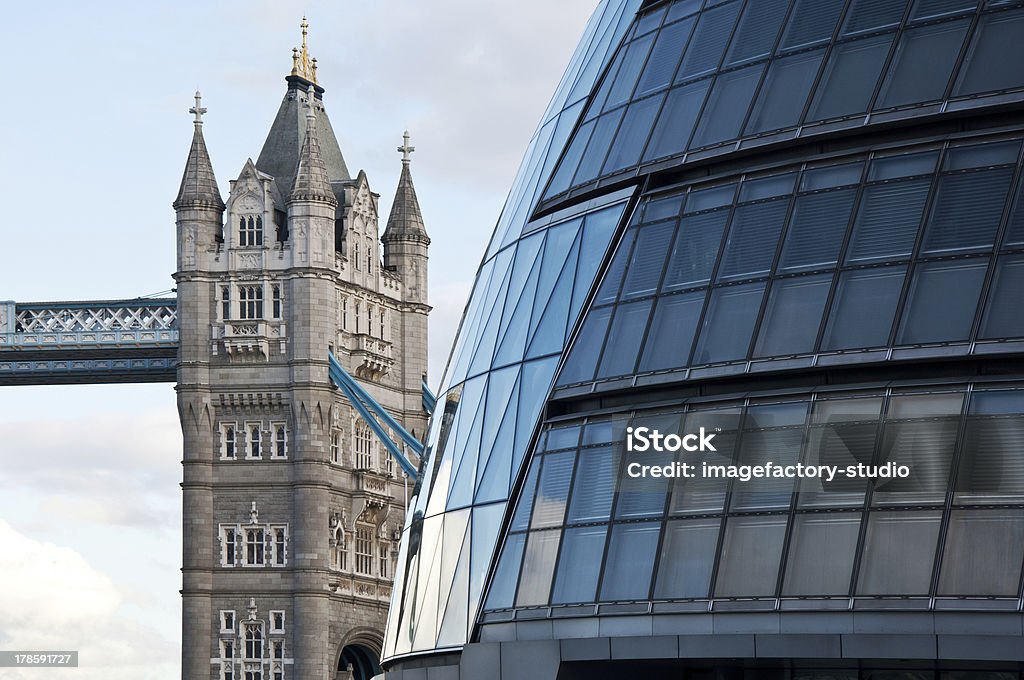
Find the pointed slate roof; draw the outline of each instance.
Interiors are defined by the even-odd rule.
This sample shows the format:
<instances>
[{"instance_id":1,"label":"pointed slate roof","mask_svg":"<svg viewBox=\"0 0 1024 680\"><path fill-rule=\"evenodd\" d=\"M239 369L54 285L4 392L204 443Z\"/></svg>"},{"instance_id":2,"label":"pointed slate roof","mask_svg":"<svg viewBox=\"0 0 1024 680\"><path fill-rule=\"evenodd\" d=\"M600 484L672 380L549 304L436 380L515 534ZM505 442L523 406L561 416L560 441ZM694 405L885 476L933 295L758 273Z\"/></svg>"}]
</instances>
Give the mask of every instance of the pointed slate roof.
<instances>
[{"instance_id":1,"label":"pointed slate roof","mask_svg":"<svg viewBox=\"0 0 1024 680\"><path fill-rule=\"evenodd\" d=\"M221 197L202 132L202 115L207 110L201 107L201 95L196 92L196 106L189 110L195 115L193 138L178 194L173 204L174 209L188 205L204 205L223 209L225 205Z\"/></svg>"},{"instance_id":2,"label":"pointed slate roof","mask_svg":"<svg viewBox=\"0 0 1024 680\"><path fill-rule=\"evenodd\" d=\"M414 238L425 239L429 244L429 238L426 231L424 222L411 175L409 153L415 149L409 146L409 136L406 130L403 146L397 149L403 154L401 174L389 217L383 236L383 240L396 239Z\"/></svg>"},{"instance_id":3,"label":"pointed slate roof","mask_svg":"<svg viewBox=\"0 0 1024 680\"><path fill-rule=\"evenodd\" d=\"M256 163L258 170L273 176L283 196L291 196L300 154L306 134L305 109L301 100L305 98L305 92L312 83L299 76L287 76L288 88ZM317 114L316 139L329 182L347 181L351 179L349 172L326 111L321 108ZM323 88L314 85L317 99L322 99Z\"/></svg>"},{"instance_id":4,"label":"pointed slate roof","mask_svg":"<svg viewBox=\"0 0 1024 680\"><path fill-rule=\"evenodd\" d=\"M316 109L314 98L314 86L309 84L305 118L306 120L304 139L300 150L294 175L293 187L288 202L307 200L318 200L334 203L338 202L331 187L327 169L322 157L320 144L317 132Z\"/></svg>"}]
</instances>

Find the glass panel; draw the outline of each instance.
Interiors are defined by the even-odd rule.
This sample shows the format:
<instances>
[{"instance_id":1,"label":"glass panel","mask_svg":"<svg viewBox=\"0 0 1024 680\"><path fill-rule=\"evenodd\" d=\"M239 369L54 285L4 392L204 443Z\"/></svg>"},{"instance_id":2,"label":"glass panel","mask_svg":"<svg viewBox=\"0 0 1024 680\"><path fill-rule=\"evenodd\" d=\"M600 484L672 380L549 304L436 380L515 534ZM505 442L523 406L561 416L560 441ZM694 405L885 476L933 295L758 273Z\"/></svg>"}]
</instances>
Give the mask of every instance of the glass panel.
<instances>
[{"instance_id":1,"label":"glass panel","mask_svg":"<svg viewBox=\"0 0 1024 680\"><path fill-rule=\"evenodd\" d=\"M799 196L795 204L779 265L780 271L793 271L835 265L850 216L856 191L851 189Z\"/></svg>"},{"instance_id":2,"label":"glass panel","mask_svg":"<svg viewBox=\"0 0 1024 680\"><path fill-rule=\"evenodd\" d=\"M767 274L770 269L789 206L789 200L776 200L763 203L739 206L735 210L718 275L719 280Z\"/></svg>"},{"instance_id":3,"label":"glass panel","mask_svg":"<svg viewBox=\"0 0 1024 680\"><path fill-rule=\"evenodd\" d=\"M558 526L562 524L575 460L575 451L545 455L534 507L531 525L532 529Z\"/></svg>"},{"instance_id":4,"label":"glass panel","mask_svg":"<svg viewBox=\"0 0 1024 680\"><path fill-rule=\"evenodd\" d=\"M651 299L638 302L625 304L619 306L613 319L597 377L604 378L633 373L640 347L647 324L652 304Z\"/></svg>"},{"instance_id":5,"label":"glass panel","mask_svg":"<svg viewBox=\"0 0 1024 680\"><path fill-rule=\"evenodd\" d=\"M964 261L922 263L916 268L901 326L898 342L904 344L966 340L970 334L981 288L988 265L988 259Z\"/></svg>"},{"instance_id":6,"label":"glass panel","mask_svg":"<svg viewBox=\"0 0 1024 680\"><path fill-rule=\"evenodd\" d=\"M1000 142L951 147L946 153L943 164L943 170L959 170L1006 164L1015 164L1020 150L1021 144L1019 140L1005 142Z\"/></svg>"},{"instance_id":7,"label":"glass panel","mask_svg":"<svg viewBox=\"0 0 1024 680\"><path fill-rule=\"evenodd\" d=\"M636 96L639 97L657 90L668 85L671 81L677 66L686 41L689 36L695 20L691 18L665 27L660 33L642 74L637 89Z\"/></svg>"},{"instance_id":8,"label":"glass panel","mask_svg":"<svg viewBox=\"0 0 1024 680\"><path fill-rule=\"evenodd\" d=\"M788 429L784 430L747 431L743 434L739 462L739 466L764 466L769 463L778 466L795 465L799 460L803 433L802 429ZM734 511L752 511L781 510L789 507L794 486L794 479L783 477L756 477L745 481L741 480L734 482L730 504L730 509Z\"/></svg>"},{"instance_id":9,"label":"glass panel","mask_svg":"<svg viewBox=\"0 0 1024 680\"><path fill-rule=\"evenodd\" d=\"M857 590L857 595L926 595L929 590L941 515L941 511L888 512L872 512L869 518Z\"/></svg>"},{"instance_id":10,"label":"glass panel","mask_svg":"<svg viewBox=\"0 0 1024 680\"><path fill-rule=\"evenodd\" d=\"M874 30L894 26L900 23L907 3L906 0L853 0L850 8L847 13L843 34L845 35L866 30Z\"/></svg>"},{"instance_id":11,"label":"glass panel","mask_svg":"<svg viewBox=\"0 0 1024 680\"><path fill-rule=\"evenodd\" d=\"M604 601L627 600L643 600L648 598L655 554L657 549L661 526L661 522L644 522L636 524L625 524L615 525L612 530L606 563L601 585L600 599Z\"/></svg>"},{"instance_id":12,"label":"glass panel","mask_svg":"<svg viewBox=\"0 0 1024 680\"><path fill-rule=\"evenodd\" d=\"M860 526L860 513L832 513L828 514L800 514L795 517L782 594L786 596L846 596L849 591Z\"/></svg>"},{"instance_id":13,"label":"glass panel","mask_svg":"<svg viewBox=\"0 0 1024 680\"><path fill-rule=\"evenodd\" d=\"M756 65L719 75L710 94L691 146L699 147L736 138L739 134L758 83L764 69L764 65Z\"/></svg>"},{"instance_id":14,"label":"glass panel","mask_svg":"<svg viewBox=\"0 0 1024 680\"><path fill-rule=\"evenodd\" d=\"M876 157L870 164L867 179L870 182L895 179L899 178L933 173L940 152L936 151L904 153L881 157Z\"/></svg>"},{"instance_id":15,"label":"glass panel","mask_svg":"<svg viewBox=\"0 0 1024 680\"><path fill-rule=\"evenodd\" d=\"M1024 316L1020 308L1020 293L1024 288L1024 256L1003 257L999 258L995 272L981 330L980 337L987 338L1020 337L1024 336Z\"/></svg>"},{"instance_id":16,"label":"glass panel","mask_svg":"<svg viewBox=\"0 0 1024 680\"><path fill-rule=\"evenodd\" d=\"M754 356L761 357L803 353L813 351L816 342L822 314L832 282L832 274L779 280L775 281L772 287Z\"/></svg>"},{"instance_id":17,"label":"glass panel","mask_svg":"<svg viewBox=\"0 0 1024 680\"><path fill-rule=\"evenodd\" d=\"M718 255L725 225L729 217L729 210L725 209L696 215L684 216L680 224L679 233L674 244L664 279L663 290L668 291L705 283L709 280Z\"/></svg>"},{"instance_id":18,"label":"glass panel","mask_svg":"<svg viewBox=\"0 0 1024 680\"><path fill-rule=\"evenodd\" d=\"M969 25L969 19L918 28L904 32L897 50L887 79L880 94L876 107L887 107L942 99Z\"/></svg>"},{"instance_id":19,"label":"glass panel","mask_svg":"<svg viewBox=\"0 0 1024 680\"><path fill-rule=\"evenodd\" d=\"M840 14L845 4L845 0L797 0L795 7L790 15L790 21L783 38L781 46L784 49L799 47L830 38L833 34Z\"/></svg>"},{"instance_id":20,"label":"glass panel","mask_svg":"<svg viewBox=\"0 0 1024 680\"><path fill-rule=\"evenodd\" d=\"M763 282L716 289L712 292L696 352L692 364L701 364L742 359L746 357L754 324L759 311L764 288Z\"/></svg>"},{"instance_id":21,"label":"glass panel","mask_svg":"<svg viewBox=\"0 0 1024 680\"><path fill-rule=\"evenodd\" d=\"M664 296L658 299L652 324L646 340L640 367L641 372L683 367L687 365L691 347L705 298L704 290L680 295Z\"/></svg>"},{"instance_id":22,"label":"glass panel","mask_svg":"<svg viewBox=\"0 0 1024 680\"><path fill-rule=\"evenodd\" d=\"M769 597L775 595L779 565L785 537L787 517L783 516L743 516L728 518L715 587L715 597Z\"/></svg>"},{"instance_id":23,"label":"glass panel","mask_svg":"<svg viewBox=\"0 0 1024 680\"><path fill-rule=\"evenodd\" d=\"M991 248L999 226L1013 174L1013 168L1001 168L991 170L942 176L939 180L935 201L925 232L923 248L926 253L939 253L950 250Z\"/></svg>"},{"instance_id":24,"label":"glass panel","mask_svg":"<svg viewBox=\"0 0 1024 680\"><path fill-rule=\"evenodd\" d=\"M611 308L592 310L587 316L561 372L558 383L564 385L592 379L594 375L611 314Z\"/></svg>"},{"instance_id":25,"label":"glass panel","mask_svg":"<svg viewBox=\"0 0 1024 680\"><path fill-rule=\"evenodd\" d=\"M551 600L552 604L582 603L594 601L604 550L607 531L607 526L565 529L557 574Z\"/></svg>"},{"instance_id":26,"label":"glass panel","mask_svg":"<svg viewBox=\"0 0 1024 680\"><path fill-rule=\"evenodd\" d=\"M800 191L811 191L837 187L859 183L863 168L863 162L858 161L852 163L814 168L805 170L801 176Z\"/></svg>"},{"instance_id":27,"label":"glass panel","mask_svg":"<svg viewBox=\"0 0 1024 680\"><path fill-rule=\"evenodd\" d=\"M708 88L711 81L707 79L670 90L653 132L644 156L644 160L651 160L680 153L688 147L687 143L701 109Z\"/></svg>"},{"instance_id":28,"label":"glass panel","mask_svg":"<svg viewBox=\"0 0 1024 680\"><path fill-rule=\"evenodd\" d=\"M803 53L773 61L746 129L748 134L756 133L788 127L798 124L810 89L814 83L824 51L823 49L807 53Z\"/></svg>"},{"instance_id":29,"label":"glass panel","mask_svg":"<svg viewBox=\"0 0 1024 680\"><path fill-rule=\"evenodd\" d=\"M861 113L866 111L880 73L888 54L893 35L887 34L835 46L826 67L808 116L808 121L813 121Z\"/></svg>"},{"instance_id":30,"label":"glass panel","mask_svg":"<svg viewBox=\"0 0 1024 680\"><path fill-rule=\"evenodd\" d=\"M596 178L602 166L610 144L618 128L624 109L620 109L603 115L597 121L587 148L581 159L578 170L573 180L573 186Z\"/></svg>"},{"instance_id":31,"label":"glass panel","mask_svg":"<svg viewBox=\"0 0 1024 680\"><path fill-rule=\"evenodd\" d=\"M567 523L603 521L609 519L619 468L619 453L607 446L581 450L579 454L580 460L573 487Z\"/></svg>"},{"instance_id":32,"label":"glass panel","mask_svg":"<svg viewBox=\"0 0 1024 680\"><path fill-rule=\"evenodd\" d=\"M672 515L684 514L722 512L728 483L728 478L699 474L690 478L678 477L673 480L669 512ZM705 462L710 466L732 466L737 439L735 429L739 416L738 409L730 431L716 431L714 441L716 452L705 452L681 455L680 461L698 465ZM688 415L686 432L698 432L700 427L704 427L706 431L715 431L714 424L717 420L705 413L697 412Z\"/></svg>"},{"instance_id":33,"label":"glass panel","mask_svg":"<svg viewBox=\"0 0 1024 680\"><path fill-rule=\"evenodd\" d=\"M581 157L588 143L596 121L590 121L580 126L573 137L549 183L545 196L554 196L568 189L576 172Z\"/></svg>"},{"instance_id":34,"label":"glass panel","mask_svg":"<svg viewBox=\"0 0 1024 680\"><path fill-rule=\"evenodd\" d=\"M877 347L887 344L905 273L905 267L886 267L877 269L844 272L840 277L831 313L822 344L822 350L832 350Z\"/></svg>"},{"instance_id":35,"label":"glass panel","mask_svg":"<svg viewBox=\"0 0 1024 680\"><path fill-rule=\"evenodd\" d=\"M628 267L621 294L623 298L635 297L653 294L657 289L671 241L676 230L676 222L664 222L639 229L635 246Z\"/></svg>"},{"instance_id":36,"label":"glass panel","mask_svg":"<svg viewBox=\"0 0 1024 680\"><path fill-rule=\"evenodd\" d=\"M1020 87L1024 82L1024 42L1019 38L1024 32L1024 11L1016 11L982 15L963 63L958 81L954 91L957 96Z\"/></svg>"},{"instance_id":37,"label":"glass panel","mask_svg":"<svg viewBox=\"0 0 1024 680\"><path fill-rule=\"evenodd\" d=\"M525 540L525 534L510 534L506 540L502 552L486 601L486 609L504 609L512 606L517 585Z\"/></svg>"},{"instance_id":38,"label":"glass panel","mask_svg":"<svg viewBox=\"0 0 1024 680\"><path fill-rule=\"evenodd\" d=\"M736 1L706 11L701 14L693 36L690 40L680 68L676 78L677 82L713 71L718 67L726 44L732 31L735 18L741 3Z\"/></svg>"},{"instance_id":39,"label":"glass panel","mask_svg":"<svg viewBox=\"0 0 1024 680\"><path fill-rule=\"evenodd\" d=\"M1009 218L1003 245L1007 247L1014 245L1018 246L1024 243L1024 176L1023 174L1016 190L1016 204L1013 209Z\"/></svg>"},{"instance_id":40,"label":"glass panel","mask_svg":"<svg viewBox=\"0 0 1024 680\"><path fill-rule=\"evenodd\" d=\"M845 468L851 465L872 464L879 426L878 418L881 405L881 397L847 399L816 402L812 418L813 425L807 435L807 445L804 460L807 465L829 465ZM860 478L853 478L837 475L833 479L809 478L800 481L799 507L848 507L862 505L867 487L867 480Z\"/></svg>"},{"instance_id":41,"label":"glass panel","mask_svg":"<svg viewBox=\"0 0 1024 680\"><path fill-rule=\"evenodd\" d=\"M1024 509L995 509L991 510L952 510L939 580L938 595L960 595L1016 597L1018 593L1024 549Z\"/></svg>"},{"instance_id":42,"label":"glass panel","mask_svg":"<svg viewBox=\"0 0 1024 680\"><path fill-rule=\"evenodd\" d=\"M847 256L847 262L865 262L874 260L909 256L913 246L930 185L929 178L888 184L871 185L864 189Z\"/></svg>"},{"instance_id":43,"label":"glass panel","mask_svg":"<svg viewBox=\"0 0 1024 680\"><path fill-rule=\"evenodd\" d=\"M758 2L748 2L737 26L725 64L731 65L748 60L766 56L770 53L775 44L779 29L786 15L789 0L762 0Z\"/></svg>"},{"instance_id":44,"label":"glass panel","mask_svg":"<svg viewBox=\"0 0 1024 680\"><path fill-rule=\"evenodd\" d=\"M660 108L663 97L656 96L631 104L626 111L624 118L604 166L602 173L608 174L636 164L647 140L654 119Z\"/></svg>"},{"instance_id":45,"label":"glass panel","mask_svg":"<svg viewBox=\"0 0 1024 680\"><path fill-rule=\"evenodd\" d=\"M963 448L960 458L955 499L957 503L983 504L1016 503L1024 502L1024 456L1019 455L1024 449L1024 416L985 417L973 415L967 419Z\"/></svg>"},{"instance_id":46,"label":"glass panel","mask_svg":"<svg viewBox=\"0 0 1024 680\"><path fill-rule=\"evenodd\" d=\"M624 233L621 243L616 248L613 259L605 274L597 293L594 304L600 305L615 301L618 297L626 267L629 261L637 231L636 227L632 226Z\"/></svg>"},{"instance_id":47,"label":"glass panel","mask_svg":"<svg viewBox=\"0 0 1024 680\"><path fill-rule=\"evenodd\" d=\"M558 549L561 532L557 530L551 531L535 531L530 533L527 542L516 603L517 607L540 605L548 603L554 564Z\"/></svg>"},{"instance_id":48,"label":"glass panel","mask_svg":"<svg viewBox=\"0 0 1024 680\"><path fill-rule=\"evenodd\" d=\"M731 204L735 195L736 184L725 185L694 191L689 194L686 210L688 214L725 206Z\"/></svg>"},{"instance_id":49,"label":"glass panel","mask_svg":"<svg viewBox=\"0 0 1024 680\"><path fill-rule=\"evenodd\" d=\"M648 35L634 41L628 47L614 83L604 104L604 109L608 110L628 100L633 90L640 72L643 67L653 41L654 35Z\"/></svg>"},{"instance_id":50,"label":"glass panel","mask_svg":"<svg viewBox=\"0 0 1024 680\"><path fill-rule=\"evenodd\" d=\"M659 560L657 581L654 594L654 599L707 598L714 562L721 519L716 518L710 519L680 520L668 522Z\"/></svg>"},{"instance_id":51,"label":"glass panel","mask_svg":"<svg viewBox=\"0 0 1024 680\"><path fill-rule=\"evenodd\" d=\"M972 9L976 7L978 0L916 0L910 17L912 20L928 18L961 10Z\"/></svg>"},{"instance_id":52,"label":"glass panel","mask_svg":"<svg viewBox=\"0 0 1024 680\"><path fill-rule=\"evenodd\" d=\"M643 220L647 223L678 216L685 198L685 194L677 194L666 197L655 199L650 199L643 207Z\"/></svg>"},{"instance_id":53,"label":"glass panel","mask_svg":"<svg viewBox=\"0 0 1024 680\"><path fill-rule=\"evenodd\" d=\"M767 199L792 194L795 183L796 173L788 173L755 179L748 179L741 184L738 202L743 203L751 201Z\"/></svg>"},{"instance_id":54,"label":"glass panel","mask_svg":"<svg viewBox=\"0 0 1024 680\"><path fill-rule=\"evenodd\" d=\"M945 498L958 427L959 418L952 419L903 422L888 422L885 427L878 462L882 465L890 462L895 466L906 465L911 473L904 479L877 478L871 504L876 506L895 505L942 504Z\"/></svg>"}]
</instances>

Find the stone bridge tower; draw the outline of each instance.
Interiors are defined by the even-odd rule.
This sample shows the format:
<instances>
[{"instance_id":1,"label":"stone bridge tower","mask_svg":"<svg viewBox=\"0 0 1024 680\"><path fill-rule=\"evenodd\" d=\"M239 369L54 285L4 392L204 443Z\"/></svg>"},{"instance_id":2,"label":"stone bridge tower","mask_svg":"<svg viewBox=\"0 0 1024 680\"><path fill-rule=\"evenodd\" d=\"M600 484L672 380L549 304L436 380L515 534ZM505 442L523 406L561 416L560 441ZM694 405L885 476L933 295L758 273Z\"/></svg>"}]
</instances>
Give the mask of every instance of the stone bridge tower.
<instances>
[{"instance_id":1,"label":"stone bridge tower","mask_svg":"<svg viewBox=\"0 0 1024 680\"><path fill-rule=\"evenodd\" d=\"M405 137L400 183L381 246L377 198L362 171L351 177L323 105L324 89L317 83L316 60L309 57L304 18L302 48L295 50L285 95L257 162L247 160L223 201L203 138L203 109L197 92L194 134L177 200L177 286L181 345L178 369L178 404L183 434L183 677L187 680L341 680L369 678L377 671L408 481L328 378L328 354L332 350L349 372L407 428L422 439L426 422L420 394L427 363L427 237L409 170L409 142Z\"/></svg>"}]
</instances>

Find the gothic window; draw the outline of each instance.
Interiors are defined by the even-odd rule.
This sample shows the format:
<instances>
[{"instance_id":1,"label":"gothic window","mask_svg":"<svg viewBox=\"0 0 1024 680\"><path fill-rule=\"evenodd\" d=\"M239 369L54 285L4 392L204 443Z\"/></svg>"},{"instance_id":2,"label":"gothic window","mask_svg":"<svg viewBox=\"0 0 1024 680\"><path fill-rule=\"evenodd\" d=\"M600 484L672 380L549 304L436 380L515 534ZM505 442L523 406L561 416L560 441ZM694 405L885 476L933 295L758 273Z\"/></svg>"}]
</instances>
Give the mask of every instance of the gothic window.
<instances>
[{"instance_id":1,"label":"gothic window","mask_svg":"<svg viewBox=\"0 0 1024 680\"><path fill-rule=\"evenodd\" d=\"M245 659L263 659L263 636L262 623L247 623L245 627Z\"/></svg>"},{"instance_id":2,"label":"gothic window","mask_svg":"<svg viewBox=\"0 0 1024 680\"><path fill-rule=\"evenodd\" d=\"M222 320L226 321L230 319L231 304L230 301L230 286L223 286L221 289L221 312Z\"/></svg>"},{"instance_id":3,"label":"gothic window","mask_svg":"<svg viewBox=\"0 0 1024 680\"><path fill-rule=\"evenodd\" d=\"M247 458L262 458L262 432L259 425L257 424L248 426L248 438L249 448Z\"/></svg>"},{"instance_id":4,"label":"gothic window","mask_svg":"<svg viewBox=\"0 0 1024 680\"><path fill-rule=\"evenodd\" d=\"M394 476L394 460L391 454L387 450L382 448L381 453L383 460L383 467L386 473L390 476Z\"/></svg>"},{"instance_id":5,"label":"gothic window","mask_svg":"<svg viewBox=\"0 0 1024 680\"><path fill-rule=\"evenodd\" d=\"M372 241L369 241L367 245L366 262L366 270L368 273L372 273L372 269L373 251Z\"/></svg>"},{"instance_id":6,"label":"gothic window","mask_svg":"<svg viewBox=\"0 0 1024 680\"><path fill-rule=\"evenodd\" d=\"M332 433L331 444L331 462L337 464L341 462L340 447L340 443L341 437L340 432L336 431Z\"/></svg>"},{"instance_id":7,"label":"gothic window","mask_svg":"<svg viewBox=\"0 0 1024 680\"><path fill-rule=\"evenodd\" d=\"M273 530L274 538L274 564L278 566L284 566L286 559L286 532L284 528L276 528Z\"/></svg>"},{"instance_id":8,"label":"gothic window","mask_svg":"<svg viewBox=\"0 0 1024 680\"><path fill-rule=\"evenodd\" d=\"M234 644L233 640L221 640L221 680L234 680L233 661L235 655Z\"/></svg>"},{"instance_id":9,"label":"gothic window","mask_svg":"<svg viewBox=\"0 0 1024 680\"><path fill-rule=\"evenodd\" d=\"M261 216L244 216L239 218L239 245L243 247L249 247L262 246L263 242L263 225Z\"/></svg>"},{"instance_id":10,"label":"gothic window","mask_svg":"<svg viewBox=\"0 0 1024 680\"><path fill-rule=\"evenodd\" d=\"M265 532L263 528L245 530L245 564L248 566L265 566Z\"/></svg>"},{"instance_id":11,"label":"gothic window","mask_svg":"<svg viewBox=\"0 0 1024 680\"><path fill-rule=\"evenodd\" d=\"M354 450L355 454L354 467L358 470L369 470L373 469L373 436L368 426L361 422L356 424L355 431L355 441Z\"/></svg>"},{"instance_id":12,"label":"gothic window","mask_svg":"<svg viewBox=\"0 0 1024 680\"><path fill-rule=\"evenodd\" d=\"M282 297L280 285L274 285L272 288L272 313L274 319L282 319Z\"/></svg>"},{"instance_id":13,"label":"gothic window","mask_svg":"<svg viewBox=\"0 0 1024 680\"><path fill-rule=\"evenodd\" d=\"M261 319L263 316L263 291L261 286L239 286L240 309L239 311L241 319Z\"/></svg>"},{"instance_id":14,"label":"gothic window","mask_svg":"<svg viewBox=\"0 0 1024 680\"><path fill-rule=\"evenodd\" d=\"M285 633L284 626L285 612L280 610L276 611L270 611L269 615L270 617L270 633ZM273 642L271 644L272 648L276 646ZM275 658L281 658L279 655Z\"/></svg>"},{"instance_id":15,"label":"gothic window","mask_svg":"<svg viewBox=\"0 0 1024 680\"><path fill-rule=\"evenodd\" d=\"M342 315L342 329L347 331L348 323L348 304L347 297L343 297L341 301Z\"/></svg>"},{"instance_id":16,"label":"gothic window","mask_svg":"<svg viewBox=\"0 0 1024 680\"><path fill-rule=\"evenodd\" d=\"M234 642L230 640L222 640L221 643L221 654L222 658L227 659L232 659L234 656Z\"/></svg>"},{"instance_id":17,"label":"gothic window","mask_svg":"<svg viewBox=\"0 0 1024 680\"><path fill-rule=\"evenodd\" d=\"M273 666L273 671L272 680L283 680L284 676L282 664L276 664L276 662Z\"/></svg>"},{"instance_id":18,"label":"gothic window","mask_svg":"<svg viewBox=\"0 0 1024 680\"><path fill-rule=\"evenodd\" d=\"M234 610L221 610L220 613L221 628L220 633L234 633L234 628L235 614Z\"/></svg>"},{"instance_id":19,"label":"gothic window","mask_svg":"<svg viewBox=\"0 0 1024 680\"><path fill-rule=\"evenodd\" d=\"M366 330L367 334L372 335L373 319L373 309L368 303L366 310Z\"/></svg>"},{"instance_id":20,"label":"gothic window","mask_svg":"<svg viewBox=\"0 0 1024 680\"><path fill-rule=\"evenodd\" d=\"M236 561L236 549L237 533L234 527L221 527L221 565L228 567L234 566Z\"/></svg>"},{"instance_id":21,"label":"gothic window","mask_svg":"<svg viewBox=\"0 0 1024 680\"><path fill-rule=\"evenodd\" d=\"M355 569L356 573L366 575L372 575L373 553L373 527L361 525L356 527L355 548Z\"/></svg>"},{"instance_id":22,"label":"gothic window","mask_svg":"<svg viewBox=\"0 0 1024 680\"><path fill-rule=\"evenodd\" d=\"M338 526L335 530L335 564L337 569L343 571L347 571L348 567L347 554L348 554L347 535L342 527Z\"/></svg>"},{"instance_id":23,"label":"gothic window","mask_svg":"<svg viewBox=\"0 0 1024 680\"><path fill-rule=\"evenodd\" d=\"M221 428L221 457L224 459L236 459L236 432L235 425L231 423L229 424L222 424Z\"/></svg>"},{"instance_id":24,"label":"gothic window","mask_svg":"<svg viewBox=\"0 0 1024 680\"><path fill-rule=\"evenodd\" d=\"M354 247L354 264L356 271L360 270L360 251L359 244L355 242Z\"/></svg>"},{"instance_id":25,"label":"gothic window","mask_svg":"<svg viewBox=\"0 0 1024 680\"><path fill-rule=\"evenodd\" d=\"M355 303L355 326L354 331L357 335L359 332L360 305L360 303L358 300Z\"/></svg>"},{"instance_id":26,"label":"gothic window","mask_svg":"<svg viewBox=\"0 0 1024 680\"><path fill-rule=\"evenodd\" d=\"M386 321L385 312L382 310L380 313L380 333L379 338L384 339L385 337L385 331Z\"/></svg>"},{"instance_id":27,"label":"gothic window","mask_svg":"<svg viewBox=\"0 0 1024 680\"><path fill-rule=\"evenodd\" d=\"M263 680L262 665L245 664L244 680Z\"/></svg>"},{"instance_id":28,"label":"gothic window","mask_svg":"<svg viewBox=\"0 0 1024 680\"><path fill-rule=\"evenodd\" d=\"M379 578L388 578L390 558L390 548L386 541L380 541L378 546L379 562Z\"/></svg>"},{"instance_id":29,"label":"gothic window","mask_svg":"<svg viewBox=\"0 0 1024 680\"><path fill-rule=\"evenodd\" d=\"M285 458L287 454L287 430L285 424L272 424L273 439L271 456L277 458Z\"/></svg>"}]
</instances>

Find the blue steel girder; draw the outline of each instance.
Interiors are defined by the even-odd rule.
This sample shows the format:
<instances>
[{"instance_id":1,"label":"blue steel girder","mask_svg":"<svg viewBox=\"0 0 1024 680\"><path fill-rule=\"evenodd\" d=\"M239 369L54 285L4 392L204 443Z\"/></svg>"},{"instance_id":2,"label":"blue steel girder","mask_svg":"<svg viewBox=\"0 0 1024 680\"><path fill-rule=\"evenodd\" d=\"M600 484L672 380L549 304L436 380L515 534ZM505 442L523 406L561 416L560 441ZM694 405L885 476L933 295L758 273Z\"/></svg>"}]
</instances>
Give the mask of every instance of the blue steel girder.
<instances>
[{"instance_id":1,"label":"blue steel girder","mask_svg":"<svg viewBox=\"0 0 1024 680\"><path fill-rule=\"evenodd\" d=\"M139 382L172 382L176 380L178 340L176 298L30 303L0 302L0 385Z\"/></svg>"}]
</instances>

